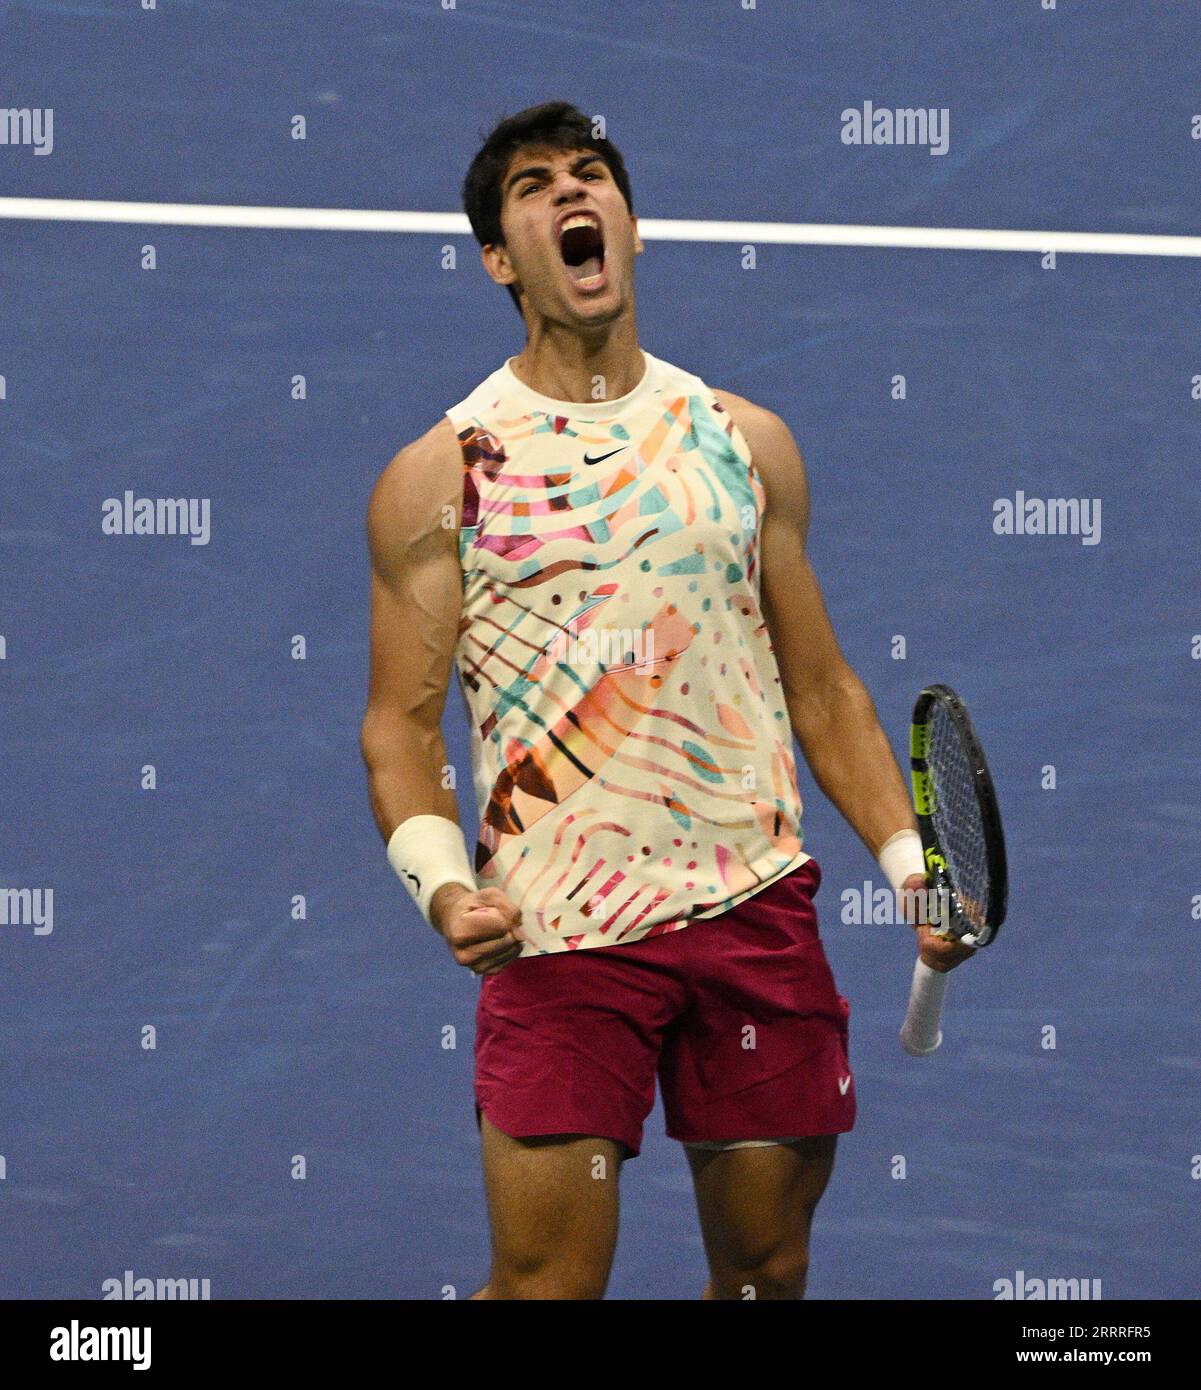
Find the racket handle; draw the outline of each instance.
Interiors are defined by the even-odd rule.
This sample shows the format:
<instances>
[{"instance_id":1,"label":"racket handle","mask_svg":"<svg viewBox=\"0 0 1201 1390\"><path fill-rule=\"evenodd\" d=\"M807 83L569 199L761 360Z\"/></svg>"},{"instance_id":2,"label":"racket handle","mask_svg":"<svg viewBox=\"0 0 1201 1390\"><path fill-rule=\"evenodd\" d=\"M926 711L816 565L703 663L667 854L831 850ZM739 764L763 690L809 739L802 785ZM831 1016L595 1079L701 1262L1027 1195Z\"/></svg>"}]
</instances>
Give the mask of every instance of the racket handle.
<instances>
[{"instance_id":1,"label":"racket handle","mask_svg":"<svg viewBox=\"0 0 1201 1390\"><path fill-rule=\"evenodd\" d=\"M925 1056L937 1051L943 1040L940 1024L944 998L949 977L947 973L935 972L919 958L915 964L907 1014L900 1036L905 1050L912 1056Z\"/></svg>"}]
</instances>

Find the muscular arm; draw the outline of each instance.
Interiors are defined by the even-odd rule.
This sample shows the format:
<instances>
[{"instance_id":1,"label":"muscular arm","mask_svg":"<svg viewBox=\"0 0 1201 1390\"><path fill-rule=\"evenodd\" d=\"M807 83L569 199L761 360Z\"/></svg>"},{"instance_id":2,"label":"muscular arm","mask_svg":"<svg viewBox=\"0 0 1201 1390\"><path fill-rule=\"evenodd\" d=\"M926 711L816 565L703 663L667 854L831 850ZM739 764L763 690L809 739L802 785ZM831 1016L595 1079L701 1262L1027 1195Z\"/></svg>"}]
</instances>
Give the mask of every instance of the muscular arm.
<instances>
[{"instance_id":1,"label":"muscular arm","mask_svg":"<svg viewBox=\"0 0 1201 1390\"><path fill-rule=\"evenodd\" d=\"M779 669L791 725L817 783L875 856L886 839L901 828L916 829L916 821L902 775L879 723L873 701L839 649L819 587L805 553L809 519L809 497L803 462L789 429L777 416L739 397L720 391L716 396L733 417L748 444L767 495L761 535L761 599ZM917 932L921 960L943 973L975 954L961 942L935 937L912 898L906 910ZM905 890L921 889L925 876L914 874L905 879Z\"/></svg>"},{"instance_id":2,"label":"muscular arm","mask_svg":"<svg viewBox=\"0 0 1201 1390\"><path fill-rule=\"evenodd\" d=\"M817 783L875 856L888 837L901 828L917 828L911 802L892 750L880 726L872 699L840 650L816 578L805 553L810 503L803 462L789 429L775 414L723 391L717 397L733 417L748 444L768 497L761 532L761 599L781 677L790 722Z\"/></svg>"},{"instance_id":3,"label":"muscular arm","mask_svg":"<svg viewBox=\"0 0 1201 1390\"><path fill-rule=\"evenodd\" d=\"M442 784L447 757L441 730L441 717L449 684L460 615L462 582L457 547L463 464L450 421L443 421L394 457L377 482L369 504L367 526L371 565L370 685L361 738L373 814L385 842L403 820L423 813L458 821L455 793ZM463 890L449 884L434 897L434 916Z\"/></svg>"},{"instance_id":4,"label":"muscular arm","mask_svg":"<svg viewBox=\"0 0 1201 1390\"><path fill-rule=\"evenodd\" d=\"M424 813L458 821L455 793L443 785L447 756L441 732L441 718L450 681L462 604L462 578L458 550L463 465L459 445L449 421L444 420L394 458L376 484L369 504L367 525L371 564L370 686L361 739L374 818L386 842L401 822ZM497 887L474 891L457 882L439 887L430 901L429 915L458 963L481 975L496 973L520 953L520 912Z\"/></svg>"}]
</instances>

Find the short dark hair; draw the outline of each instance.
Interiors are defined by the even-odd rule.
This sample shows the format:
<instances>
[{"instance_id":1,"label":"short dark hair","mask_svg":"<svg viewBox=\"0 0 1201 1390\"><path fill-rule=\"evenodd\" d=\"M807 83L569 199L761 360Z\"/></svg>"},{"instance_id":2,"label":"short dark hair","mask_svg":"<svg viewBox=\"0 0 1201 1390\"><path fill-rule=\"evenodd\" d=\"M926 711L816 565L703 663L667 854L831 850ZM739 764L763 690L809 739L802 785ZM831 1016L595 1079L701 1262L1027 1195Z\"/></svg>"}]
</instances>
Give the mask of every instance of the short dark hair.
<instances>
[{"instance_id":1,"label":"short dark hair","mask_svg":"<svg viewBox=\"0 0 1201 1390\"><path fill-rule=\"evenodd\" d=\"M514 154L521 148L537 146L562 150L594 149L608 167L632 214L633 206L629 177L621 153L609 139L595 135L593 121L569 102L555 101L528 108L501 120L489 134L480 133L484 142L472 161L462 187L463 204L473 232L481 246L504 243L500 214L503 196L501 182ZM520 313L520 300L514 285L505 286Z\"/></svg>"}]
</instances>

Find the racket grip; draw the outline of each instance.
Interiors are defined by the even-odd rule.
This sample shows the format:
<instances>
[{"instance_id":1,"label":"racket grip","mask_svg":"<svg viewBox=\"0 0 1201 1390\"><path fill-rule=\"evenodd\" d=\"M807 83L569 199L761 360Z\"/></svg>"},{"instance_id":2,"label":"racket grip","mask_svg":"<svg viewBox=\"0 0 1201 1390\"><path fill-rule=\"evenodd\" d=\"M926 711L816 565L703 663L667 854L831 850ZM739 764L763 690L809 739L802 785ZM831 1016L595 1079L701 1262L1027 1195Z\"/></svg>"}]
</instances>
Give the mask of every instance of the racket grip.
<instances>
[{"instance_id":1,"label":"racket grip","mask_svg":"<svg viewBox=\"0 0 1201 1390\"><path fill-rule=\"evenodd\" d=\"M919 958L915 964L907 1014L900 1036L905 1050L912 1056L926 1056L937 1050L943 1041L940 1022L949 975L932 970Z\"/></svg>"}]
</instances>

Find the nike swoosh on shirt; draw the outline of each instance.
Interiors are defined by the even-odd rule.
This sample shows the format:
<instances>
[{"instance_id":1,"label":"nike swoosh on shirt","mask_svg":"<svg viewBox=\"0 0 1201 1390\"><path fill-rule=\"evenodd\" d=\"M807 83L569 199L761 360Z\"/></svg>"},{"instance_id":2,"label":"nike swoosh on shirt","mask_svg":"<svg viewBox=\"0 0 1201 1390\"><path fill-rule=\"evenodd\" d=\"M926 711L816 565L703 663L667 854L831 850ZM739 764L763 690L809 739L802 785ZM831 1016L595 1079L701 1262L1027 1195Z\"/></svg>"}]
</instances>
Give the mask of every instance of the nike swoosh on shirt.
<instances>
[{"instance_id":1,"label":"nike swoosh on shirt","mask_svg":"<svg viewBox=\"0 0 1201 1390\"><path fill-rule=\"evenodd\" d=\"M590 457L586 451L583 457L583 462L587 465L591 465L599 463L630 446L620 446L619 448L602 455L595 457Z\"/></svg>"}]
</instances>

